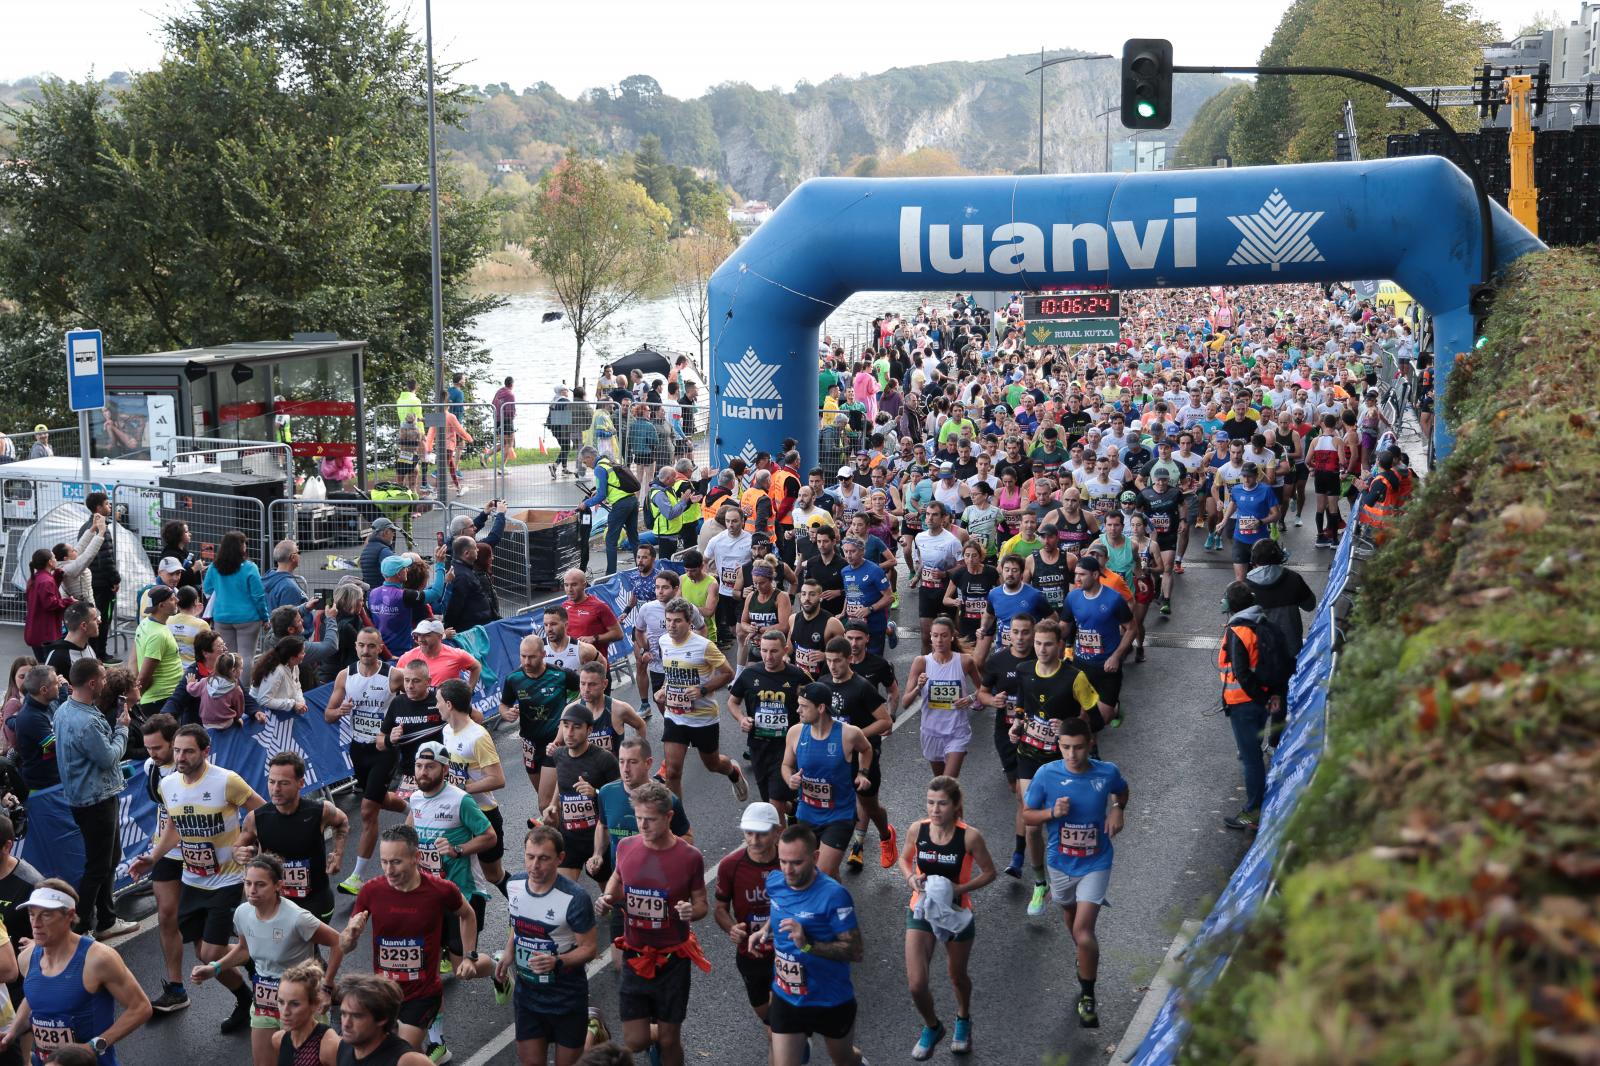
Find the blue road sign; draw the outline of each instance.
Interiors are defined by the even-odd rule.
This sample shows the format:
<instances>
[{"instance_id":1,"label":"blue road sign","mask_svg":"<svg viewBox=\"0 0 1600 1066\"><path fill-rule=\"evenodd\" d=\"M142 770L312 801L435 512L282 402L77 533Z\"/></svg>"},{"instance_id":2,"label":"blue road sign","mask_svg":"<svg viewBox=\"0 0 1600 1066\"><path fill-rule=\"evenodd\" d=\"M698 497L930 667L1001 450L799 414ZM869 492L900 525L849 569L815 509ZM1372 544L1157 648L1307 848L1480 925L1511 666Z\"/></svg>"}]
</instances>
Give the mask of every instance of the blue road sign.
<instances>
[{"instance_id":1,"label":"blue road sign","mask_svg":"<svg viewBox=\"0 0 1600 1066\"><path fill-rule=\"evenodd\" d=\"M74 411L98 410L106 406L103 344L102 333L98 330L77 330L66 332L67 371L70 409Z\"/></svg>"}]
</instances>

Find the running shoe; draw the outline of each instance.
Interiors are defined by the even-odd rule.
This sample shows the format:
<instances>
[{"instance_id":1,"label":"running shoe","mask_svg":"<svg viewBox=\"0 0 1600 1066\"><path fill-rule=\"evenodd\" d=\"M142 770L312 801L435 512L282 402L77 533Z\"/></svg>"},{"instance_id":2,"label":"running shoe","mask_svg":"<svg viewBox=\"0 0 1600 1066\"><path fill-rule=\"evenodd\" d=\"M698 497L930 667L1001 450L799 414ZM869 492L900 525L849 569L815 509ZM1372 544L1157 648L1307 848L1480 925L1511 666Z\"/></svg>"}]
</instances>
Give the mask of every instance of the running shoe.
<instances>
[{"instance_id":1,"label":"running shoe","mask_svg":"<svg viewBox=\"0 0 1600 1066\"><path fill-rule=\"evenodd\" d=\"M453 1057L448 1048L442 1043L429 1044L426 1053L431 1062L439 1066L451 1062Z\"/></svg>"},{"instance_id":2,"label":"running shoe","mask_svg":"<svg viewBox=\"0 0 1600 1066\"><path fill-rule=\"evenodd\" d=\"M587 1010L589 1014L587 1026L589 1034L593 1037L594 1043L605 1043L609 1041L610 1035L601 1015L599 1008L591 1007Z\"/></svg>"},{"instance_id":3,"label":"running shoe","mask_svg":"<svg viewBox=\"0 0 1600 1066\"><path fill-rule=\"evenodd\" d=\"M512 990L512 984L508 973L508 979L502 983L496 976L490 976L496 1004L503 1006L510 1001ZM498 968L503 956L503 952L495 952L493 956L495 967L494 973L498 974Z\"/></svg>"},{"instance_id":4,"label":"running shoe","mask_svg":"<svg viewBox=\"0 0 1600 1066\"><path fill-rule=\"evenodd\" d=\"M1254 831L1260 828L1260 813L1258 809L1254 811L1241 811L1235 816L1224 819L1224 825L1231 829L1246 831Z\"/></svg>"},{"instance_id":5,"label":"running shoe","mask_svg":"<svg viewBox=\"0 0 1600 1066\"><path fill-rule=\"evenodd\" d=\"M1295 519L1295 523L1294 523L1297 528L1304 527L1303 519L1301 515L1297 513Z\"/></svg>"},{"instance_id":6,"label":"running shoe","mask_svg":"<svg viewBox=\"0 0 1600 1066\"><path fill-rule=\"evenodd\" d=\"M1182 559L1175 559L1173 566L1173 572L1176 576L1185 573L1183 561Z\"/></svg>"},{"instance_id":7,"label":"running shoe","mask_svg":"<svg viewBox=\"0 0 1600 1066\"><path fill-rule=\"evenodd\" d=\"M1144 662L1146 656L1144 644L1140 643L1135 646L1135 662L1140 663Z\"/></svg>"},{"instance_id":8,"label":"running shoe","mask_svg":"<svg viewBox=\"0 0 1600 1066\"><path fill-rule=\"evenodd\" d=\"M897 625L894 621L890 621L887 625L886 635L887 645L890 650L894 649L898 647L898 638Z\"/></svg>"},{"instance_id":9,"label":"running shoe","mask_svg":"<svg viewBox=\"0 0 1600 1066\"><path fill-rule=\"evenodd\" d=\"M950 1048L953 1054L965 1054L971 1052L971 1028L972 1024L970 1018L958 1016L955 1020Z\"/></svg>"},{"instance_id":10,"label":"running shoe","mask_svg":"<svg viewBox=\"0 0 1600 1066\"><path fill-rule=\"evenodd\" d=\"M888 838L880 841L880 866L885 869L893 868L898 859L897 838L895 828L890 824Z\"/></svg>"},{"instance_id":11,"label":"running shoe","mask_svg":"<svg viewBox=\"0 0 1600 1066\"><path fill-rule=\"evenodd\" d=\"M730 784L734 795L741 804L749 799L750 790L741 768L735 763L734 773L730 776Z\"/></svg>"},{"instance_id":12,"label":"running shoe","mask_svg":"<svg viewBox=\"0 0 1600 1066\"><path fill-rule=\"evenodd\" d=\"M151 1002L152 1009L156 1012L163 1013L171 1013L187 1008L190 1004L190 998L181 986L166 983L164 987L162 994Z\"/></svg>"},{"instance_id":13,"label":"running shoe","mask_svg":"<svg viewBox=\"0 0 1600 1066\"><path fill-rule=\"evenodd\" d=\"M852 874L860 874L864 867L864 839L852 839L846 858L846 866Z\"/></svg>"},{"instance_id":14,"label":"running shoe","mask_svg":"<svg viewBox=\"0 0 1600 1066\"><path fill-rule=\"evenodd\" d=\"M138 931L140 924L122 919L117 919L109 926L104 929L96 930L94 934L94 939L99 942L104 943L110 940L122 937Z\"/></svg>"},{"instance_id":15,"label":"running shoe","mask_svg":"<svg viewBox=\"0 0 1600 1066\"><path fill-rule=\"evenodd\" d=\"M219 1024L219 1031L225 1035L244 1030L249 1024L252 1011L252 1002L248 999L236 999L235 1009Z\"/></svg>"},{"instance_id":16,"label":"running shoe","mask_svg":"<svg viewBox=\"0 0 1600 1066\"><path fill-rule=\"evenodd\" d=\"M1024 853L1021 851L1014 851L1011 856L1010 863L1005 869L1005 874L1010 877L1020 879L1024 860Z\"/></svg>"},{"instance_id":17,"label":"running shoe","mask_svg":"<svg viewBox=\"0 0 1600 1066\"><path fill-rule=\"evenodd\" d=\"M1077 1002L1077 1012L1081 1027L1086 1028L1099 1028L1099 1021L1094 997L1086 994L1080 996Z\"/></svg>"},{"instance_id":18,"label":"running shoe","mask_svg":"<svg viewBox=\"0 0 1600 1066\"><path fill-rule=\"evenodd\" d=\"M345 879L337 883L336 887L339 892L351 895L358 894L364 882L357 874L353 873Z\"/></svg>"},{"instance_id":19,"label":"running shoe","mask_svg":"<svg viewBox=\"0 0 1600 1066\"><path fill-rule=\"evenodd\" d=\"M935 1027L923 1026L918 1042L914 1047L911 1056L914 1060L923 1061L931 1058L937 1044L945 1036L946 1030L941 1021Z\"/></svg>"},{"instance_id":20,"label":"running shoe","mask_svg":"<svg viewBox=\"0 0 1600 1066\"><path fill-rule=\"evenodd\" d=\"M1038 916L1043 914L1045 907L1048 889L1046 884L1036 882L1027 909L1027 915L1032 916Z\"/></svg>"},{"instance_id":21,"label":"running shoe","mask_svg":"<svg viewBox=\"0 0 1600 1066\"><path fill-rule=\"evenodd\" d=\"M1172 612L1171 607L1170 599L1166 598L1162 598L1159 603L1159 611L1162 616L1170 616Z\"/></svg>"},{"instance_id":22,"label":"running shoe","mask_svg":"<svg viewBox=\"0 0 1600 1066\"><path fill-rule=\"evenodd\" d=\"M441 953L439 964L439 973L441 977L446 976L451 976L453 973L453 966L450 960L445 954Z\"/></svg>"}]
</instances>

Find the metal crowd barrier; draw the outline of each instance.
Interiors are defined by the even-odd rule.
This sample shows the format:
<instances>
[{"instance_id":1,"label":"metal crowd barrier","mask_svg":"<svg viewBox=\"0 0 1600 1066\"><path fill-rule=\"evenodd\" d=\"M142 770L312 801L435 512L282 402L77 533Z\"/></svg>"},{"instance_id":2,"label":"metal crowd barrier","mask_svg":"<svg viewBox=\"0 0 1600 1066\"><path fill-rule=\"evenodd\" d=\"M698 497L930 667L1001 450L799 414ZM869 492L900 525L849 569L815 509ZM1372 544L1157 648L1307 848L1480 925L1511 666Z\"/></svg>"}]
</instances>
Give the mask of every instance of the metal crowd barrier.
<instances>
[{"instance_id":1,"label":"metal crowd barrier","mask_svg":"<svg viewBox=\"0 0 1600 1066\"><path fill-rule=\"evenodd\" d=\"M348 575L361 578L360 557L373 521L380 517L389 519L397 529L395 551L413 551L431 560L449 521L443 507L437 500L373 499L354 496L326 499L285 499L273 501L267 509L271 540L266 557L270 567L271 547L285 539L293 540L300 552L301 564L296 573L312 595L338 587Z\"/></svg>"},{"instance_id":2,"label":"metal crowd barrier","mask_svg":"<svg viewBox=\"0 0 1600 1066\"><path fill-rule=\"evenodd\" d=\"M0 465L11 462L51 456L76 457L80 455L78 427L48 429L42 434L26 430L3 434L5 440L9 442L9 449L0 443ZM9 451L10 457L5 454Z\"/></svg>"}]
</instances>

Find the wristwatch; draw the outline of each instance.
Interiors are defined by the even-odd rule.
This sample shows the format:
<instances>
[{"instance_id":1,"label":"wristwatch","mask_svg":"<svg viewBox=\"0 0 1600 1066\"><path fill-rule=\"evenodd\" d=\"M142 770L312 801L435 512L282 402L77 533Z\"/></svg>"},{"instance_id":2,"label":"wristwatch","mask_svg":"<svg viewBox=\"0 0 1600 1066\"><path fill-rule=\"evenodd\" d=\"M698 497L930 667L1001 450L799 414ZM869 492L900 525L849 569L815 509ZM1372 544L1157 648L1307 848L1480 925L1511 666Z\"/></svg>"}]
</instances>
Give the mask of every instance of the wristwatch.
<instances>
[{"instance_id":1,"label":"wristwatch","mask_svg":"<svg viewBox=\"0 0 1600 1066\"><path fill-rule=\"evenodd\" d=\"M101 1036L95 1036L89 1043L90 1048L94 1051L96 1055L102 1056L108 1053L111 1047L110 1043Z\"/></svg>"},{"instance_id":2,"label":"wristwatch","mask_svg":"<svg viewBox=\"0 0 1600 1066\"><path fill-rule=\"evenodd\" d=\"M476 963L480 958L480 953L475 950L474 951L467 953L465 957L469 961Z\"/></svg>"}]
</instances>

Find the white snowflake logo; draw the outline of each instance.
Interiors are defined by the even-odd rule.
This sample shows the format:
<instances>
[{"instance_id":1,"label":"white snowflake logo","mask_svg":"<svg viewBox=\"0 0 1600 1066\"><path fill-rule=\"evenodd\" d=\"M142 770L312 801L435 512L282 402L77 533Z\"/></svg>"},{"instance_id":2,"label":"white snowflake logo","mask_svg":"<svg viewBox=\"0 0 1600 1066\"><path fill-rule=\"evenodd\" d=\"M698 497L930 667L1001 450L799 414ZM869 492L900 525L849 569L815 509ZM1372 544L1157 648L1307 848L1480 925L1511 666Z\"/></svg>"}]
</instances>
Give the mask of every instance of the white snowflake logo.
<instances>
[{"instance_id":1,"label":"white snowflake logo","mask_svg":"<svg viewBox=\"0 0 1600 1066\"><path fill-rule=\"evenodd\" d=\"M263 749L269 759L273 756L282 752L292 752L301 756L307 765L306 786L315 786L320 784L320 777L314 764L309 756L293 737L293 721L274 716L252 737Z\"/></svg>"},{"instance_id":2,"label":"white snowflake logo","mask_svg":"<svg viewBox=\"0 0 1600 1066\"><path fill-rule=\"evenodd\" d=\"M728 378L723 390L724 397L741 397L751 402L782 400L782 395L772 380L781 367L762 363L751 346L739 361L726 363Z\"/></svg>"},{"instance_id":3,"label":"white snowflake logo","mask_svg":"<svg viewBox=\"0 0 1600 1066\"><path fill-rule=\"evenodd\" d=\"M1321 262L1324 258L1308 235L1309 230L1324 215L1323 211L1295 212L1278 189L1274 189L1257 214L1244 216L1229 216L1229 220L1242 234L1241 242L1228 262L1229 266L1248 265L1268 265L1274 273L1285 263Z\"/></svg>"},{"instance_id":4,"label":"white snowflake logo","mask_svg":"<svg viewBox=\"0 0 1600 1066\"><path fill-rule=\"evenodd\" d=\"M743 447L737 452L725 453L725 461L730 461L735 458L742 459L747 469L754 466L758 450L751 440L747 439Z\"/></svg>"}]
</instances>

